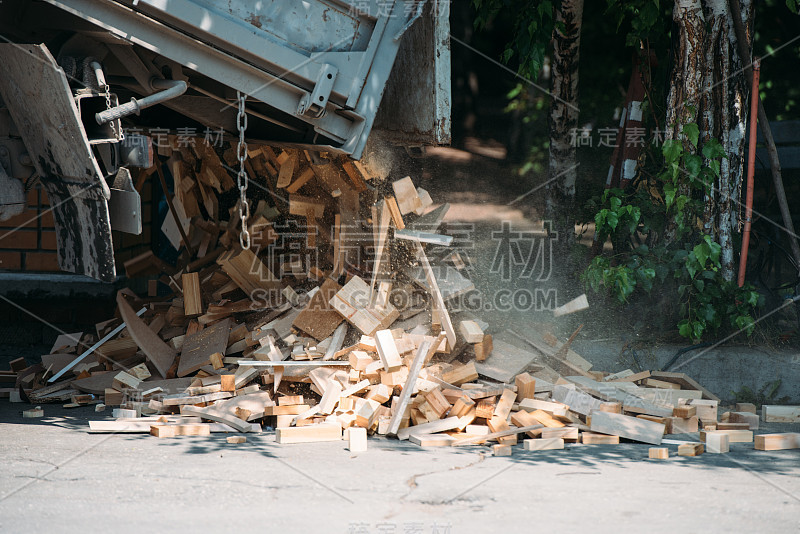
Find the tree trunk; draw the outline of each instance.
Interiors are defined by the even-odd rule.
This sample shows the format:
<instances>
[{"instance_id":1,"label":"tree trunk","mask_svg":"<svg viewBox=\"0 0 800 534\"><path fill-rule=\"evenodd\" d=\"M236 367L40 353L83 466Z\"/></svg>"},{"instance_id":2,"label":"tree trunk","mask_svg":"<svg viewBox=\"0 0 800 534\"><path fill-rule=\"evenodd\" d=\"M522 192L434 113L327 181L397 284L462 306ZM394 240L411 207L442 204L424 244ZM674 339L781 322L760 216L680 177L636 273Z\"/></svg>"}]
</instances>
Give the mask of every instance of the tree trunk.
<instances>
[{"instance_id":1,"label":"tree trunk","mask_svg":"<svg viewBox=\"0 0 800 534\"><path fill-rule=\"evenodd\" d=\"M570 250L575 240L574 222L575 218L575 195L577 175L576 147L572 143L570 131L578 127L578 81L579 51L584 0L562 0L560 9L556 9L553 36L553 51L551 94L552 98L548 122L550 133L549 158L549 182L546 187L545 218L552 223L549 231L558 233L555 247L556 253L564 260L568 260ZM563 24L564 32L558 29Z\"/></svg>"},{"instance_id":2,"label":"tree trunk","mask_svg":"<svg viewBox=\"0 0 800 534\"><path fill-rule=\"evenodd\" d=\"M703 80L703 74L705 23L700 0L675 0L673 15L676 36L673 40L673 49L674 61L671 79L671 86L668 94L665 139L681 140L685 151L690 151L691 145L682 133L683 124L694 121L693 107L695 113L700 102Z\"/></svg>"}]
</instances>

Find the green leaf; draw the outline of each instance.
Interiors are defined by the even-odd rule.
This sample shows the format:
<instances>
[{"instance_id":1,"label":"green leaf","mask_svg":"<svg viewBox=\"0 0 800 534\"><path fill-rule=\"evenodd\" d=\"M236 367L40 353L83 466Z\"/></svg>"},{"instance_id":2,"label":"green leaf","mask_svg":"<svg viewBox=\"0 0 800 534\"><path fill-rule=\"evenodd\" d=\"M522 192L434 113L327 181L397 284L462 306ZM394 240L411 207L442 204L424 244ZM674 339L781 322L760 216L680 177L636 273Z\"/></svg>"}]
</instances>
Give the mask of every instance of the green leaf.
<instances>
[{"instance_id":1,"label":"green leaf","mask_svg":"<svg viewBox=\"0 0 800 534\"><path fill-rule=\"evenodd\" d=\"M692 324L692 338L697 340L701 339L702 335L705 330L705 324L699 321L694 321Z\"/></svg>"},{"instance_id":2,"label":"green leaf","mask_svg":"<svg viewBox=\"0 0 800 534\"><path fill-rule=\"evenodd\" d=\"M703 156L709 159L714 159L723 157L727 157L723 147L717 140L712 138L705 142L702 151Z\"/></svg>"},{"instance_id":3,"label":"green leaf","mask_svg":"<svg viewBox=\"0 0 800 534\"><path fill-rule=\"evenodd\" d=\"M799 6L798 0L786 0L786 5L789 10L794 14L798 14Z\"/></svg>"},{"instance_id":4,"label":"green leaf","mask_svg":"<svg viewBox=\"0 0 800 534\"><path fill-rule=\"evenodd\" d=\"M692 179L699 175L702 165L702 159L700 156L692 154L687 154L684 158L684 165L686 170Z\"/></svg>"},{"instance_id":5,"label":"green leaf","mask_svg":"<svg viewBox=\"0 0 800 534\"><path fill-rule=\"evenodd\" d=\"M683 132L695 148L697 147L699 138L699 127L694 123L690 123L683 126Z\"/></svg>"},{"instance_id":6,"label":"green leaf","mask_svg":"<svg viewBox=\"0 0 800 534\"><path fill-rule=\"evenodd\" d=\"M668 183L664 185L664 191L665 205L667 209L673 204L676 192L676 187L672 184Z\"/></svg>"},{"instance_id":7,"label":"green leaf","mask_svg":"<svg viewBox=\"0 0 800 534\"><path fill-rule=\"evenodd\" d=\"M706 243L701 243L694 247L693 250L694 255L700 267L704 267L710 253L710 246Z\"/></svg>"},{"instance_id":8,"label":"green leaf","mask_svg":"<svg viewBox=\"0 0 800 534\"><path fill-rule=\"evenodd\" d=\"M682 337L686 337L687 338L691 337L692 333L692 329L690 323L688 319L684 319L678 323L679 333Z\"/></svg>"},{"instance_id":9,"label":"green leaf","mask_svg":"<svg viewBox=\"0 0 800 534\"><path fill-rule=\"evenodd\" d=\"M610 200L610 205L612 210L617 210L621 207L622 201L620 198L616 197L612 197Z\"/></svg>"},{"instance_id":10,"label":"green leaf","mask_svg":"<svg viewBox=\"0 0 800 534\"><path fill-rule=\"evenodd\" d=\"M664 157L667 164L671 164L675 162L679 159L681 154L683 150L681 144L675 140L671 139L665 141L662 147L662 153Z\"/></svg>"},{"instance_id":11,"label":"green leaf","mask_svg":"<svg viewBox=\"0 0 800 534\"><path fill-rule=\"evenodd\" d=\"M618 217L617 213L609 211L606 216L606 221L609 226L614 230L616 230L618 223Z\"/></svg>"}]
</instances>

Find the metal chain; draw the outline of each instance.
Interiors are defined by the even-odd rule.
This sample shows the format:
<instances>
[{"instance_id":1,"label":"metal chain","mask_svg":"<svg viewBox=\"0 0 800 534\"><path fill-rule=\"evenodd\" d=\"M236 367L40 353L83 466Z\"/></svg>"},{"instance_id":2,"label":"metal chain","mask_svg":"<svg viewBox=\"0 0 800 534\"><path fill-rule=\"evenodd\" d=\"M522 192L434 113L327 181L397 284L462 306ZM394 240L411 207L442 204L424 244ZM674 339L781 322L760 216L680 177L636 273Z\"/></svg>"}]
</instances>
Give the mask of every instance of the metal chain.
<instances>
[{"instance_id":1,"label":"metal chain","mask_svg":"<svg viewBox=\"0 0 800 534\"><path fill-rule=\"evenodd\" d=\"M102 87L105 92L105 98L107 107L107 111L108 110L112 109L111 96L110 89L111 91L110 85L106 84ZM108 122L112 130L115 140L122 141L123 137L121 131L118 135L115 123L116 123L116 119Z\"/></svg>"},{"instance_id":2,"label":"metal chain","mask_svg":"<svg viewBox=\"0 0 800 534\"><path fill-rule=\"evenodd\" d=\"M247 146L245 142L245 133L247 126L247 116L245 111L246 95L237 91L238 106L237 125L239 133L239 140L237 150L237 155L239 162L239 169L237 177L237 183L240 193L239 206L239 210L241 222L241 230L239 238L241 247L245 250L249 250L251 246L251 241L250 234L247 228L247 222L250 216L250 207L247 200L248 176L245 170L245 161L247 158Z\"/></svg>"}]
</instances>

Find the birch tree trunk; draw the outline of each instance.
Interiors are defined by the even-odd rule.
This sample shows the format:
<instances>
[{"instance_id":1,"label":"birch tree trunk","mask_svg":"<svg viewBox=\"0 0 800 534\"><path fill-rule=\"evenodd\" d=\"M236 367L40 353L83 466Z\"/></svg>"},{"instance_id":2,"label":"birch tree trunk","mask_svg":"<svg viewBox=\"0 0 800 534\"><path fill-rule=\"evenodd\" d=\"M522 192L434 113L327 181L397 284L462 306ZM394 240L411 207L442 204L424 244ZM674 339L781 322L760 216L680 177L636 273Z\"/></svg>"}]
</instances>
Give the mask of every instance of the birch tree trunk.
<instances>
[{"instance_id":1,"label":"birch tree trunk","mask_svg":"<svg viewBox=\"0 0 800 534\"><path fill-rule=\"evenodd\" d=\"M571 141L570 130L576 129L578 121L578 81L579 51L584 0L562 0L560 9L556 9L553 36L553 51L551 94L551 103L548 122L550 134L549 157L549 175L545 201L545 218L553 223L549 231L558 233L555 248L559 257L566 262L569 257L569 252L575 240L574 222L575 218L575 195L577 176L576 148ZM558 29L563 24L564 32Z\"/></svg>"}]
</instances>

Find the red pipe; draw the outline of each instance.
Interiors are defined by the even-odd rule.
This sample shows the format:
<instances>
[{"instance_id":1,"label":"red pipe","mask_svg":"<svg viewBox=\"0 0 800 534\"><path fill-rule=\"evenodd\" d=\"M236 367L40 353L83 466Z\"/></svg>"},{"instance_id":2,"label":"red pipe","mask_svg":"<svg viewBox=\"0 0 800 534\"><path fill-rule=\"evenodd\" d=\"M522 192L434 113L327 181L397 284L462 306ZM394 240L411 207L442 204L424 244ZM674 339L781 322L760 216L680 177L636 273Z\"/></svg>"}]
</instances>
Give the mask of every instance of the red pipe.
<instances>
[{"instance_id":1,"label":"red pipe","mask_svg":"<svg viewBox=\"0 0 800 534\"><path fill-rule=\"evenodd\" d=\"M753 198L755 155L756 149L757 123L759 94L760 60L755 57L752 65L753 73L753 77L751 93L750 127L749 138L748 164L746 194L745 215L745 220L743 232L738 275L738 282L739 288L743 286L745 279L746 268L750 237Z\"/></svg>"}]
</instances>

